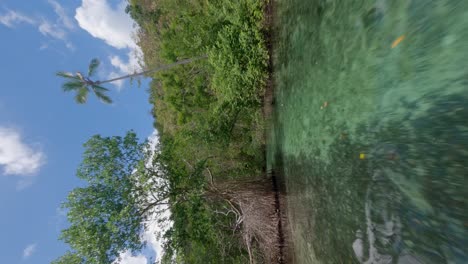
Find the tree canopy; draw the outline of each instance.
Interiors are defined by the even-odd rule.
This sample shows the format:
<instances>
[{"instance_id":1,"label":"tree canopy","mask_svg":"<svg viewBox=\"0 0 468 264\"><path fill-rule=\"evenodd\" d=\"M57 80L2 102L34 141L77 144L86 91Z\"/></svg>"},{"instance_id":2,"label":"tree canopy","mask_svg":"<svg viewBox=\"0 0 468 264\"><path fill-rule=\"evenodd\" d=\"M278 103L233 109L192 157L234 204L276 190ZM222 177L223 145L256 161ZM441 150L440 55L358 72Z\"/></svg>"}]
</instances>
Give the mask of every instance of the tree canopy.
<instances>
[{"instance_id":1,"label":"tree canopy","mask_svg":"<svg viewBox=\"0 0 468 264\"><path fill-rule=\"evenodd\" d=\"M87 263L110 263L115 260L122 251L127 250L137 251L144 247L140 237L144 227L142 223L155 206L164 202L163 196L158 199L150 193L157 185L150 184L156 175L149 173L150 168L146 168L145 161L147 144L139 142L134 132L129 132L123 137L102 137L98 135L94 136L84 144L85 150L83 160L77 172L77 176L86 182L87 186L76 188L70 192L63 207L68 210L67 216L70 226L62 232L61 238L75 250L77 255L85 259Z\"/></svg>"},{"instance_id":2,"label":"tree canopy","mask_svg":"<svg viewBox=\"0 0 468 264\"><path fill-rule=\"evenodd\" d=\"M51 262L51 264L86 264L85 260L82 258L76 253L69 251L59 258Z\"/></svg>"},{"instance_id":3,"label":"tree canopy","mask_svg":"<svg viewBox=\"0 0 468 264\"><path fill-rule=\"evenodd\" d=\"M96 96L100 100L105 103L112 103L111 98L107 95L108 89L100 85L100 82L95 82L90 79L95 75L100 63L99 59L93 58L88 67L88 75L84 76L81 72L76 72L75 74L68 72L57 72L56 75L65 79L66 81L62 84L62 88L64 92L75 92L75 101L80 104L85 104L88 98L88 94L92 91Z\"/></svg>"},{"instance_id":4,"label":"tree canopy","mask_svg":"<svg viewBox=\"0 0 468 264\"><path fill-rule=\"evenodd\" d=\"M85 186L76 188L71 191L63 205L67 211L67 216L70 226L63 231L60 238L70 246L72 250L54 262L58 263L88 263L92 264L111 263L119 260L120 253L129 250L135 253L141 250L145 245L141 235L149 222L168 221L162 214L170 207L179 218L165 236L169 240L166 246L168 252L175 254L173 249L186 245L184 239L189 237L201 242L208 242L206 237L210 237L210 221L204 201L204 179L202 172L205 168L206 159L201 160L188 170L173 163L170 150L160 151L159 144L151 145L147 142L140 142L134 132L130 131L123 137L104 137L95 135L84 144L85 149L82 161L77 171L77 177L85 181Z\"/></svg>"}]
</instances>

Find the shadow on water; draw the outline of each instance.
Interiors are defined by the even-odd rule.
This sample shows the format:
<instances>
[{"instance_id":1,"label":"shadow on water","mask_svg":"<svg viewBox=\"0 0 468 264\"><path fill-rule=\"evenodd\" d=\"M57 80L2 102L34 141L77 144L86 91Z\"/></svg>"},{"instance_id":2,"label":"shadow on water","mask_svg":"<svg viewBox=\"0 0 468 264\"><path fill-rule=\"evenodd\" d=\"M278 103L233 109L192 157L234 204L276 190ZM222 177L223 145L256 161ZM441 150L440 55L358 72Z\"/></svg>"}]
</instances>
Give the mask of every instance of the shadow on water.
<instances>
[{"instance_id":1,"label":"shadow on water","mask_svg":"<svg viewBox=\"0 0 468 264\"><path fill-rule=\"evenodd\" d=\"M281 173L287 196L288 216L296 263L468 263L468 225L468 69L468 1L450 0L431 1L375 0L371 1L297 0L283 0L278 2L278 42L275 51L275 113L267 154L268 166Z\"/></svg>"}]
</instances>

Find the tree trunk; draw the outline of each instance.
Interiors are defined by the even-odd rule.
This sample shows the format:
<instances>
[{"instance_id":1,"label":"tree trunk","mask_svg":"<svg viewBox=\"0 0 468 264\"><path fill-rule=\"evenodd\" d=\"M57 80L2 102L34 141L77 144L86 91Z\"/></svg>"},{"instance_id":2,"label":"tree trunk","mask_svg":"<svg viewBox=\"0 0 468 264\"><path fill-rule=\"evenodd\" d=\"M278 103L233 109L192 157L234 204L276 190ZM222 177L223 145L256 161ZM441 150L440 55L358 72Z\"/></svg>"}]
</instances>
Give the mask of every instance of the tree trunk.
<instances>
[{"instance_id":1,"label":"tree trunk","mask_svg":"<svg viewBox=\"0 0 468 264\"><path fill-rule=\"evenodd\" d=\"M129 78L131 78L144 75L151 73L169 69L173 68L179 65L188 64L194 61L206 58L208 57L206 55L198 57L192 58L191 58L178 61L174 63L161 66L156 68L145 70L141 72L126 75L111 79L103 81L96 81L95 83L98 85L112 82Z\"/></svg>"}]
</instances>

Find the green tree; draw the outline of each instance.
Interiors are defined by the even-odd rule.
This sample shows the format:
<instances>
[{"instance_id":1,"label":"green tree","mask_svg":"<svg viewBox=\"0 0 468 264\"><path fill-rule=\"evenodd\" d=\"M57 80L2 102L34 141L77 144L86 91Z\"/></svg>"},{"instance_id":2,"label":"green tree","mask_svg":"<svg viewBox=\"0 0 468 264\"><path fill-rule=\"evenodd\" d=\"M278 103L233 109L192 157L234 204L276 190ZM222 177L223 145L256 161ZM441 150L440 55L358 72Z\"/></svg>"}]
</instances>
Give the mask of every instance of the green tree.
<instances>
[{"instance_id":1,"label":"green tree","mask_svg":"<svg viewBox=\"0 0 468 264\"><path fill-rule=\"evenodd\" d=\"M51 264L85 264L85 260L79 256L75 253L68 251L68 252L59 258L51 262Z\"/></svg>"},{"instance_id":2,"label":"green tree","mask_svg":"<svg viewBox=\"0 0 468 264\"><path fill-rule=\"evenodd\" d=\"M63 91L68 92L75 92L75 101L80 104L86 103L89 93L93 92L99 100L105 103L112 103L112 100L106 93L110 90L102 86L102 84L109 83L121 80L145 75L156 72L173 68L179 65L187 64L200 59L206 58L206 56L202 56L181 60L176 62L151 69L141 71L106 80L100 81L101 80L94 81L91 79L95 74L100 63L100 61L95 58L91 60L88 69L88 73L86 76L79 72L74 73L60 71L55 74L66 79L62 86Z\"/></svg>"},{"instance_id":3,"label":"green tree","mask_svg":"<svg viewBox=\"0 0 468 264\"><path fill-rule=\"evenodd\" d=\"M140 236L145 227L144 223L154 214L166 210L157 207L167 203L169 185L162 179L163 175L155 169L148 168L146 161L151 152L146 143L139 143L134 132L128 132L125 137L102 137L98 135L92 137L85 145L84 158L77 172L77 176L86 182L86 186L73 189L62 206L68 210L67 217L70 223L70 227L62 231L61 239L68 243L76 253L75 255L85 259L90 264L110 263L117 259L121 251L129 250L135 252L141 250L144 244L141 240Z\"/></svg>"},{"instance_id":4,"label":"green tree","mask_svg":"<svg viewBox=\"0 0 468 264\"><path fill-rule=\"evenodd\" d=\"M77 176L85 181L85 185L71 191L63 205L67 211L67 216L70 226L63 231L60 238L70 246L72 250L56 260L54 264L69 263L76 264L87 263L92 264L111 263L117 260L121 252L129 250L135 253L142 249L144 244L140 236L149 223L168 220L161 214L170 208L172 225L168 232L160 235L167 239L168 258L184 249L186 257L194 256L203 251L211 252L204 257L215 259L216 249L219 243L213 226L214 222L208 204L221 202L227 199L226 188L217 189L212 184L208 184L203 174L208 159L202 159L193 164L181 165L168 142L162 150L158 144L153 148L146 142L140 143L134 132L129 132L123 137L110 137L94 136L86 142L83 160L78 169Z\"/></svg>"}]
</instances>

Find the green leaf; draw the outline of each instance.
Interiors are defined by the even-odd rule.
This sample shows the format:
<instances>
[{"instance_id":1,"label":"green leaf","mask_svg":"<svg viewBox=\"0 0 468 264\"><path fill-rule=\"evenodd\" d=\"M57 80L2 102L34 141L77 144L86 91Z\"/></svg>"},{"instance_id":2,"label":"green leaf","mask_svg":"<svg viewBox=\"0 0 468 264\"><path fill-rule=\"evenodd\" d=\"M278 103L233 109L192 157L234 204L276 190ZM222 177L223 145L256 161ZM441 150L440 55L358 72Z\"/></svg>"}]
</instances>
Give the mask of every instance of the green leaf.
<instances>
[{"instance_id":1,"label":"green leaf","mask_svg":"<svg viewBox=\"0 0 468 264\"><path fill-rule=\"evenodd\" d=\"M93 86L93 89L95 94L98 98L99 99L103 102L109 104L113 103L112 102L112 99L103 92L96 89L94 89L95 87Z\"/></svg>"},{"instance_id":2,"label":"green leaf","mask_svg":"<svg viewBox=\"0 0 468 264\"><path fill-rule=\"evenodd\" d=\"M82 89L78 89L77 93L75 97L75 101L80 104L82 104L86 103L89 90L85 87L80 88Z\"/></svg>"},{"instance_id":3,"label":"green leaf","mask_svg":"<svg viewBox=\"0 0 468 264\"><path fill-rule=\"evenodd\" d=\"M100 64L100 61L96 58L95 58L91 60L88 71L88 76L90 77L94 75L97 69Z\"/></svg>"},{"instance_id":4,"label":"green leaf","mask_svg":"<svg viewBox=\"0 0 468 264\"><path fill-rule=\"evenodd\" d=\"M68 252L64 254L64 255L57 259L51 262L51 264L84 264L86 263L84 259L77 255L77 253L72 252Z\"/></svg>"},{"instance_id":5,"label":"green leaf","mask_svg":"<svg viewBox=\"0 0 468 264\"><path fill-rule=\"evenodd\" d=\"M94 136L85 143L85 151L83 155L83 160L76 175L87 183L82 187L76 188L69 193L67 200L63 205L67 210L67 216L70 226L62 232L61 239L70 245L73 251L58 263L74 263L70 260L78 262L82 259L91 264L111 263L119 257L120 253L128 249L134 252L141 250L143 246L141 239L141 233L144 227L142 223L144 219L141 209L147 206L148 193L134 192L140 188L145 189L152 181L137 181L138 174L134 171L144 158L144 144L138 142L136 135L129 131L125 137L102 137L98 135Z\"/></svg>"},{"instance_id":6,"label":"green leaf","mask_svg":"<svg viewBox=\"0 0 468 264\"><path fill-rule=\"evenodd\" d=\"M96 90L98 90L102 92L106 92L110 90L106 88L98 85L93 85L93 89Z\"/></svg>"},{"instance_id":7,"label":"green leaf","mask_svg":"<svg viewBox=\"0 0 468 264\"><path fill-rule=\"evenodd\" d=\"M71 81L63 83L62 88L64 92L75 91L83 87L83 83L79 81Z\"/></svg>"},{"instance_id":8,"label":"green leaf","mask_svg":"<svg viewBox=\"0 0 468 264\"><path fill-rule=\"evenodd\" d=\"M71 79L79 80L79 78L71 73L69 72L62 72L60 71L56 73L56 75L64 78Z\"/></svg>"}]
</instances>

